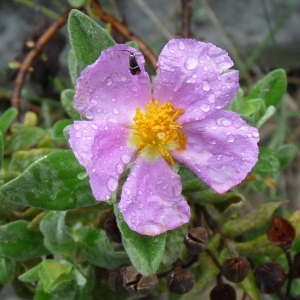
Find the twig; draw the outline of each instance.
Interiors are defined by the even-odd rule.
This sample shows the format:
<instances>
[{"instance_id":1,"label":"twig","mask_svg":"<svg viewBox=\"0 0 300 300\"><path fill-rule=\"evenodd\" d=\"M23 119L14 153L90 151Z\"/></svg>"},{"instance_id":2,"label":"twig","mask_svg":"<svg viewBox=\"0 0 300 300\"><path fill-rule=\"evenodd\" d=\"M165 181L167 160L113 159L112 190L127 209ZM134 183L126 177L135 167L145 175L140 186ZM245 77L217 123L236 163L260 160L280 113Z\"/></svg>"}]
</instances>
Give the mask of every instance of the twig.
<instances>
[{"instance_id":1,"label":"twig","mask_svg":"<svg viewBox=\"0 0 300 300\"><path fill-rule=\"evenodd\" d=\"M192 1L190 0L181 0L182 8L182 37L187 38L188 38L194 35L191 32L191 26L192 8Z\"/></svg>"},{"instance_id":2,"label":"twig","mask_svg":"<svg viewBox=\"0 0 300 300\"><path fill-rule=\"evenodd\" d=\"M114 17L104 12L97 0L91 0L91 6L95 11L101 21L111 24L112 27L124 37L128 40L133 40L137 42L140 50L149 62L153 68L154 69L158 68L157 67L157 57L150 47L145 44L135 33L123 24L115 19Z\"/></svg>"},{"instance_id":3,"label":"twig","mask_svg":"<svg viewBox=\"0 0 300 300\"><path fill-rule=\"evenodd\" d=\"M21 94L22 87L24 83L26 75L33 62L37 57L43 48L56 33L67 21L69 14L69 10L68 10L58 18L45 32L39 39L36 43L34 48L30 51L22 63L15 81L14 84L14 88L13 95L11 99L11 103L12 107L14 107L19 110L20 106Z\"/></svg>"}]
</instances>

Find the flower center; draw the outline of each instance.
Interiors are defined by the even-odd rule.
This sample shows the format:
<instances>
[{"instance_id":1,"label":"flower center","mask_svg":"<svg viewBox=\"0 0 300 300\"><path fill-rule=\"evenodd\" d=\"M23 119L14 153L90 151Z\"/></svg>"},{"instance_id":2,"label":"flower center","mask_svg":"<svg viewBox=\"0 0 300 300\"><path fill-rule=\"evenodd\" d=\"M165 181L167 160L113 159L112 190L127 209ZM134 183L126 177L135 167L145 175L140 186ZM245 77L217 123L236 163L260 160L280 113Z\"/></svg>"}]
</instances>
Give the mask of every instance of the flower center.
<instances>
[{"instance_id":1,"label":"flower center","mask_svg":"<svg viewBox=\"0 0 300 300\"><path fill-rule=\"evenodd\" d=\"M140 149L138 152L145 151L148 158L150 158L156 155L162 155L171 166L175 163L169 152L173 150L185 150L186 146L186 141L187 139L185 135L181 130L183 126L176 122L179 116L184 113L183 108L175 109L172 103L168 102L161 105L159 103L156 99L152 99L146 106L146 111L144 112L138 107L135 115L133 119L135 122L131 128L133 129L133 134L130 141L138 148Z\"/></svg>"}]
</instances>

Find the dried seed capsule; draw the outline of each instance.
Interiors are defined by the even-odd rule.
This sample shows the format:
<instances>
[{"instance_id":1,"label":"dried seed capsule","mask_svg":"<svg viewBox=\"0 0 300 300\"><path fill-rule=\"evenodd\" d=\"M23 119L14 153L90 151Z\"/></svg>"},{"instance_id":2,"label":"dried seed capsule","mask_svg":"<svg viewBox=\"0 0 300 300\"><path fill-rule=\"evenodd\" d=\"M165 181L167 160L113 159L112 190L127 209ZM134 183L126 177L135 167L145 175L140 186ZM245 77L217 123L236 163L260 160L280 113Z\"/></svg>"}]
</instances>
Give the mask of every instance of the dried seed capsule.
<instances>
[{"instance_id":1,"label":"dried seed capsule","mask_svg":"<svg viewBox=\"0 0 300 300\"><path fill-rule=\"evenodd\" d=\"M256 284L259 290L263 293L267 294L271 294L276 292L280 290L284 283L286 278L286 275L284 269L279 264L271 262L270 262L259 265L256 269L255 268L254 275Z\"/></svg>"},{"instance_id":2,"label":"dried seed capsule","mask_svg":"<svg viewBox=\"0 0 300 300\"><path fill-rule=\"evenodd\" d=\"M213 300L236 300L236 294L235 290L231 285L227 284L219 284L213 288L210 294L210 299Z\"/></svg>"},{"instance_id":3,"label":"dried seed capsule","mask_svg":"<svg viewBox=\"0 0 300 300\"><path fill-rule=\"evenodd\" d=\"M206 250L208 241L208 234L206 229L202 227L195 227L197 228L192 228L186 235L184 239L184 243L190 252L194 254L198 254Z\"/></svg>"},{"instance_id":4,"label":"dried seed capsule","mask_svg":"<svg viewBox=\"0 0 300 300\"><path fill-rule=\"evenodd\" d=\"M143 297L151 293L151 292L155 287L158 282L158 280L156 274L145 276L141 275L135 268L134 266L129 266L131 267L127 267L123 273L123 283L125 288L130 292L140 297Z\"/></svg>"},{"instance_id":5,"label":"dried seed capsule","mask_svg":"<svg viewBox=\"0 0 300 300\"><path fill-rule=\"evenodd\" d=\"M182 267L177 267L167 275L167 282L169 289L171 293L182 294L189 292L193 287L194 285L194 278L193 274L189 271L181 268Z\"/></svg>"},{"instance_id":6,"label":"dried seed capsule","mask_svg":"<svg viewBox=\"0 0 300 300\"><path fill-rule=\"evenodd\" d=\"M293 262L293 274L295 278L300 278L300 252L299 252L295 254Z\"/></svg>"},{"instance_id":7,"label":"dried seed capsule","mask_svg":"<svg viewBox=\"0 0 300 300\"><path fill-rule=\"evenodd\" d=\"M222 269L222 275L228 280L235 283L238 283L244 280L248 274L250 270L250 265L248 261L242 258L238 257L234 258L230 258L226 260L223 264Z\"/></svg>"},{"instance_id":8,"label":"dried seed capsule","mask_svg":"<svg viewBox=\"0 0 300 300\"><path fill-rule=\"evenodd\" d=\"M294 239L296 234L294 226L287 220L283 218L280 216L274 216L272 219L271 223L267 231L267 236L270 242L277 246L278 246L285 250L289 250Z\"/></svg>"},{"instance_id":9,"label":"dried seed capsule","mask_svg":"<svg viewBox=\"0 0 300 300\"><path fill-rule=\"evenodd\" d=\"M123 266L112 270L110 270L109 275L109 280L108 278L109 284L109 286L115 291L121 292L126 291L126 290L123 284L123 273L127 267Z\"/></svg>"},{"instance_id":10,"label":"dried seed capsule","mask_svg":"<svg viewBox=\"0 0 300 300\"><path fill-rule=\"evenodd\" d=\"M115 214L110 214L112 215L109 215L104 224L104 228L107 235L109 239L113 242L118 243L122 243L122 240L120 231L117 225L116 218Z\"/></svg>"}]
</instances>

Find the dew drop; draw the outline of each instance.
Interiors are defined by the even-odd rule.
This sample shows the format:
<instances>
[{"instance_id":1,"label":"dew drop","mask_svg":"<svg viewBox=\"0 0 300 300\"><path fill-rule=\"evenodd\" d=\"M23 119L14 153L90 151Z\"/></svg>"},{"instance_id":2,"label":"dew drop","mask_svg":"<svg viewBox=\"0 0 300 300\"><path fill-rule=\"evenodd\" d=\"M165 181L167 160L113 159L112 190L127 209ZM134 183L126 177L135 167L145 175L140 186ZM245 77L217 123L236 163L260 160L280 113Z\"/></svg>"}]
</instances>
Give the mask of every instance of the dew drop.
<instances>
[{"instance_id":1,"label":"dew drop","mask_svg":"<svg viewBox=\"0 0 300 300\"><path fill-rule=\"evenodd\" d=\"M208 69L205 65L203 68L204 71L207 71Z\"/></svg>"},{"instance_id":2,"label":"dew drop","mask_svg":"<svg viewBox=\"0 0 300 300\"><path fill-rule=\"evenodd\" d=\"M76 137L80 138L81 137L81 133L80 132L76 132Z\"/></svg>"},{"instance_id":3,"label":"dew drop","mask_svg":"<svg viewBox=\"0 0 300 300\"><path fill-rule=\"evenodd\" d=\"M132 91L136 92L137 91L137 87L135 85L132 87Z\"/></svg>"},{"instance_id":4,"label":"dew drop","mask_svg":"<svg viewBox=\"0 0 300 300\"><path fill-rule=\"evenodd\" d=\"M218 155L217 154L216 160L219 161L222 159L222 154Z\"/></svg>"},{"instance_id":5,"label":"dew drop","mask_svg":"<svg viewBox=\"0 0 300 300\"><path fill-rule=\"evenodd\" d=\"M92 171L93 173L97 170L93 168Z\"/></svg>"},{"instance_id":6,"label":"dew drop","mask_svg":"<svg viewBox=\"0 0 300 300\"><path fill-rule=\"evenodd\" d=\"M222 62L218 64L218 67L224 70L226 70L230 68L231 67L231 63L227 62Z\"/></svg>"},{"instance_id":7,"label":"dew drop","mask_svg":"<svg viewBox=\"0 0 300 300\"><path fill-rule=\"evenodd\" d=\"M259 135L258 130L257 132L256 130L252 132L252 135L255 137L259 137Z\"/></svg>"},{"instance_id":8,"label":"dew drop","mask_svg":"<svg viewBox=\"0 0 300 300\"><path fill-rule=\"evenodd\" d=\"M143 203L139 203L138 205L138 209L141 210L144 206L144 204Z\"/></svg>"},{"instance_id":9,"label":"dew drop","mask_svg":"<svg viewBox=\"0 0 300 300\"><path fill-rule=\"evenodd\" d=\"M131 159L131 156L128 154L122 154L121 157L121 161L125 164L129 163Z\"/></svg>"},{"instance_id":10,"label":"dew drop","mask_svg":"<svg viewBox=\"0 0 300 300\"><path fill-rule=\"evenodd\" d=\"M197 74L195 73L193 73L192 76L192 78L195 78L193 79L197 78Z\"/></svg>"},{"instance_id":11,"label":"dew drop","mask_svg":"<svg viewBox=\"0 0 300 300\"><path fill-rule=\"evenodd\" d=\"M177 197L181 195L182 189L181 184L177 184L172 187L173 195L175 197Z\"/></svg>"},{"instance_id":12,"label":"dew drop","mask_svg":"<svg viewBox=\"0 0 300 300\"><path fill-rule=\"evenodd\" d=\"M185 66L187 70L192 70L196 68L198 64L198 59L194 57L189 57L186 59Z\"/></svg>"},{"instance_id":13,"label":"dew drop","mask_svg":"<svg viewBox=\"0 0 300 300\"><path fill-rule=\"evenodd\" d=\"M80 126L76 124L75 123L74 128L75 130L79 130L80 128Z\"/></svg>"},{"instance_id":14,"label":"dew drop","mask_svg":"<svg viewBox=\"0 0 300 300\"><path fill-rule=\"evenodd\" d=\"M235 139L233 135L229 135L227 139L227 141L232 143L232 141L233 143Z\"/></svg>"},{"instance_id":15,"label":"dew drop","mask_svg":"<svg viewBox=\"0 0 300 300\"><path fill-rule=\"evenodd\" d=\"M112 103L113 102L116 102L116 99L115 98L111 98Z\"/></svg>"},{"instance_id":16,"label":"dew drop","mask_svg":"<svg viewBox=\"0 0 300 300\"><path fill-rule=\"evenodd\" d=\"M204 91L209 91L211 88L211 86L209 82L205 81L203 81L203 83L202 87Z\"/></svg>"},{"instance_id":17,"label":"dew drop","mask_svg":"<svg viewBox=\"0 0 300 300\"><path fill-rule=\"evenodd\" d=\"M106 85L107 86L111 86L112 84L112 80L108 79Z\"/></svg>"},{"instance_id":18,"label":"dew drop","mask_svg":"<svg viewBox=\"0 0 300 300\"><path fill-rule=\"evenodd\" d=\"M119 112L117 108L113 108L113 113L117 115L119 114Z\"/></svg>"},{"instance_id":19,"label":"dew drop","mask_svg":"<svg viewBox=\"0 0 300 300\"><path fill-rule=\"evenodd\" d=\"M98 128L99 127L95 124L93 124L91 125L92 129L97 130Z\"/></svg>"},{"instance_id":20,"label":"dew drop","mask_svg":"<svg viewBox=\"0 0 300 300\"><path fill-rule=\"evenodd\" d=\"M200 108L203 112L208 112L210 109L210 105L205 103L201 105Z\"/></svg>"},{"instance_id":21,"label":"dew drop","mask_svg":"<svg viewBox=\"0 0 300 300\"><path fill-rule=\"evenodd\" d=\"M231 120L224 118L220 118L218 119L217 120L217 125L220 126L228 127L229 126L232 124Z\"/></svg>"},{"instance_id":22,"label":"dew drop","mask_svg":"<svg viewBox=\"0 0 300 300\"><path fill-rule=\"evenodd\" d=\"M122 76L121 79L121 81L124 81L122 82L126 81L127 78L124 76Z\"/></svg>"},{"instance_id":23,"label":"dew drop","mask_svg":"<svg viewBox=\"0 0 300 300\"><path fill-rule=\"evenodd\" d=\"M208 101L211 103L215 103L215 95L214 94L210 94L208 98Z\"/></svg>"},{"instance_id":24,"label":"dew drop","mask_svg":"<svg viewBox=\"0 0 300 300\"><path fill-rule=\"evenodd\" d=\"M216 130L216 126L212 126L212 130Z\"/></svg>"},{"instance_id":25,"label":"dew drop","mask_svg":"<svg viewBox=\"0 0 300 300\"><path fill-rule=\"evenodd\" d=\"M126 195L130 195L131 193L131 189L127 188L124 188L124 192Z\"/></svg>"},{"instance_id":26,"label":"dew drop","mask_svg":"<svg viewBox=\"0 0 300 300\"><path fill-rule=\"evenodd\" d=\"M185 46L183 42L181 41L179 41L179 45L178 46L180 50L184 50L185 48Z\"/></svg>"},{"instance_id":27,"label":"dew drop","mask_svg":"<svg viewBox=\"0 0 300 300\"><path fill-rule=\"evenodd\" d=\"M121 174L122 173L124 168L123 164L119 163L118 163L116 167L118 173Z\"/></svg>"},{"instance_id":28,"label":"dew drop","mask_svg":"<svg viewBox=\"0 0 300 300\"><path fill-rule=\"evenodd\" d=\"M116 178L111 176L111 178L110 176L107 182L107 187L109 191L114 192L117 188L118 186L118 182Z\"/></svg>"},{"instance_id":29,"label":"dew drop","mask_svg":"<svg viewBox=\"0 0 300 300\"><path fill-rule=\"evenodd\" d=\"M161 188L164 190L166 190L168 188L168 184L164 184Z\"/></svg>"}]
</instances>

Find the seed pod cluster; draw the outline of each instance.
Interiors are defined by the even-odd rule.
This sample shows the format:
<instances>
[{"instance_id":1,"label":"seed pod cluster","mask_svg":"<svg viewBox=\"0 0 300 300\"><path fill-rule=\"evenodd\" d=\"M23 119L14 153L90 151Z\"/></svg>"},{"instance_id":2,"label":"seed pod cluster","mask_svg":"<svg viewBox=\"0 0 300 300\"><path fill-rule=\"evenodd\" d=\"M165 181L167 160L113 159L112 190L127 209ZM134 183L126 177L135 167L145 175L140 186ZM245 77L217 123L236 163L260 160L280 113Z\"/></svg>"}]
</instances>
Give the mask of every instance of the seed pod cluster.
<instances>
[{"instance_id":1,"label":"seed pod cluster","mask_svg":"<svg viewBox=\"0 0 300 300\"><path fill-rule=\"evenodd\" d=\"M184 239L184 243L190 252L194 254L199 254L207 249L208 238L208 234L206 229L202 227L191 228L190 230L186 235Z\"/></svg>"},{"instance_id":2,"label":"seed pod cluster","mask_svg":"<svg viewBox=\"0 0 300 300\"><path fill-rule=\"evenodd\" d=\"M167 282L169 289L171 293L182 294L189 292L193 287L194 285L194 278L193 274L189 271L188 270L177 267L167 275Z\"/></svg>"}]
</instances>

